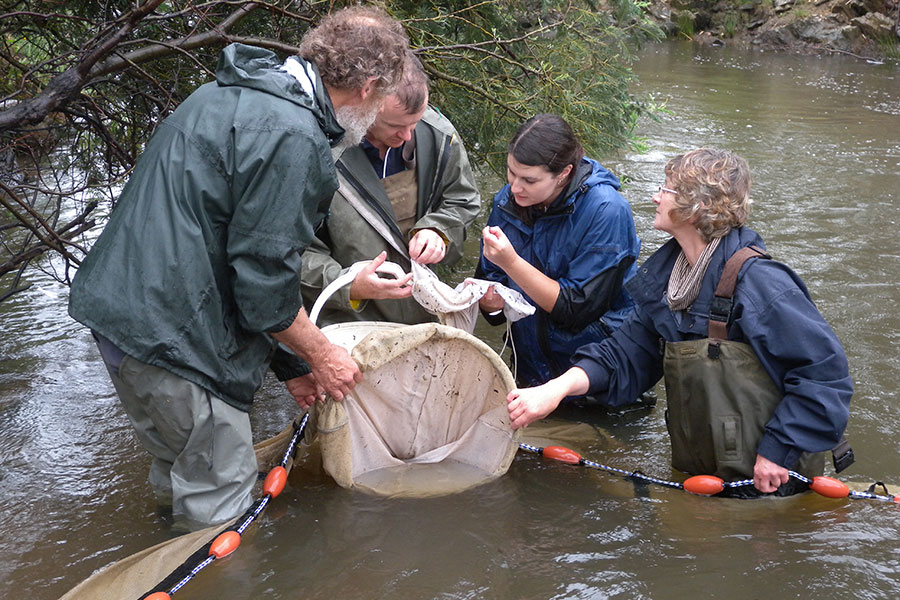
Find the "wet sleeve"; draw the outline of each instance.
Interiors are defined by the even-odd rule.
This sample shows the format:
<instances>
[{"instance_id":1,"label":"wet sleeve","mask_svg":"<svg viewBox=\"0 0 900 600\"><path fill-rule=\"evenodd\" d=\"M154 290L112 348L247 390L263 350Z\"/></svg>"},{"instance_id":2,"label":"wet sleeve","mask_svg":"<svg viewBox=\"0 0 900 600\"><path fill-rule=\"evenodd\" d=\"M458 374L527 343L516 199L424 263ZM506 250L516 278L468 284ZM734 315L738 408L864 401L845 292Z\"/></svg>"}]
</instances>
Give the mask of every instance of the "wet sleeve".
<instances>
[{"instance_id":1,"label":"wet sleeve","mask_svg":"<svg viewBox=\"0 0 900 600\"><path fill-rule=\"evenodd\" d=\"M550 315L552 322L562 329L576 332L602 317L621 294L625 276L637 258L640 248L635 232L632 213L626 201L613 190L602 192L608 198L592 213L590 223L578 241L574 241L574 252L568 264L568 271L557 279L560 286L560 293Z\"/></svg>"},{"instance_id":2,"label":"wet sleeve","mask_svg":"<svg viewBox=\"0 0 900 600\"><path fill-rule=\"evenodd\" d=\"M310 311L323 290L336 279L348 271L334 258L328 245L329 225L327 221L319 230L302 256L301 289L305 308ZM359 310L367 301L358 302L350 300L350 285L345 285L336 291L325 303L326 308L344 311Z\"/></svg>"},{"instance_id":3,"label":"wet sleeve","mask_svg":"<svg viewBox=\"0 0 900 600\"><path fill-rule=\"evenodd\" d=\"M663 358L661 350L661 338L649 323L645 323L639 306L618 330L610 337L598 343L592 343L581 347L573 356L573 365L585 370L590 382L589 394L594 395L607 405L615 407L633 403L636 398L659 380L663 374Z\"/></svg>"},{"instance_id":4,"label":"wet sleeve","mask_svg":"<svg viewBox=\"0 0 900 600\"><path fill-rule=\"evenodd\" d=\"M311 369L308 363L280 344L277 347L270 364L270 368L276 376L279 381L285 381L311 373Z\"/></svg>"},{"instance_id":5,"label":"wet sleeve","mask_svg":"<svg viewBox=\"0 0 900 600\"><path fill-rule=\"evenodd\" d=\"M853 390L847 359L839 340L817 309L803 287L789 281L794 275L776 263L756 261L763 267L748 270L755 275L747 282L759 290L782 289L778 294L763 296L762 301L747 306L733 325L737 325L764 367L784 395L766 426L757 451L761 455L786 468L793 468L802 452L819 452L831 449L840 441L849 418L849 406Z\"/></svg>"},{"instance_id":6,"label":"wet sleeve","mask_svg":"<svg viewBox=\"0 0 900 600\"><path fill-rule=\"evenodd\" d=\"M574 332L580 331L603 316L621 294L626 273L636 260L634 256L626 256L617 264L599 272L579 286L560 286L560 292L549 318L559 327Z\"/></svg>"}]
</instances>

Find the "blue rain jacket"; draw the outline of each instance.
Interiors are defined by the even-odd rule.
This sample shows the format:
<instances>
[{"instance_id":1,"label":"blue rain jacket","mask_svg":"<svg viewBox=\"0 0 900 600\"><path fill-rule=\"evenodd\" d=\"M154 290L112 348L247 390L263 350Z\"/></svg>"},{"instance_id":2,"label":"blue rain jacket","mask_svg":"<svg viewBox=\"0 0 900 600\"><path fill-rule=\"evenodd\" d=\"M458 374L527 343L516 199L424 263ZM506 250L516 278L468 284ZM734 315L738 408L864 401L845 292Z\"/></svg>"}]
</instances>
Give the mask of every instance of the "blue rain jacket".
<instances>
[{"instance_id":1,"label":"blue rain jacket","mask_svg":"<svg viewBox=\"0 0 900 600\"><path fill-rule=\"evenodd\" d=\"M636 274L635 262L640 252L640 241L637 237L630 205L618 192L619 180L595 160L584 158L569 186L547 210L519 208L515 203L508 184L495 195L488 224L502 229L520 256L560 285L560 294L552 311L548 313L536 306L536 313L512 324L511 329L515 352L518 382L522 385L538 385L562 373L570 366L573 353L584 344L602 340L623 322L633 309L634 303L622 285ZM478 277L498 282L524 293L501 269L486 259L482 253L477 272Z\"/></svg>"},{"instance_id":2,"label":"blue rain jacket","mask_svg":"<svg viewBox=\"0 0 900 600\"><path fill-rule=\"evenodd\" d=\"M804 283L789 267L770 259L747 260L739 273L731 316L728 322L728 339L750 345L768 374L784 396L765 428L756 453L786 468L792 468L802 452L819 452L831 449L840 441L849 417L849 405L853 390L847 360L839 340L814 305ZM743 226L729 233L714 253L697 299L687 310L672 312L663 297L680 247L673 238L649 258L627 286L637 305L633 314L608 340L580 348L574 363L587 373L591 384L590 392L612 406L626 404L663 376L663 343L707 338L710 304L727 260L740 248L751 245L765 247L757 232Z\"/></svg>"}]
</instances>

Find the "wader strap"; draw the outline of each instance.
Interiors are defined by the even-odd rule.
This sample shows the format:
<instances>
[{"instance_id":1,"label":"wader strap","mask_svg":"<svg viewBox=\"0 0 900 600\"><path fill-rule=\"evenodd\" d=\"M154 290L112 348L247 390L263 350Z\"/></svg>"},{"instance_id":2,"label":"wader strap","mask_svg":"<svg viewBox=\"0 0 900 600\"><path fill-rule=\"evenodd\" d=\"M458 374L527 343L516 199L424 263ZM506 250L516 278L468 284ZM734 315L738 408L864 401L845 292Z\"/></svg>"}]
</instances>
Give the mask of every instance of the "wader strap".
<instances>
[{"instance_id":1,"label":"wader strap","mask_svg":"<svg viewBox=\"0 0 900 600\"><path fill-rule=\"evenodd\" d=\"M736 287L737 277L744 263L751 258L772 258L757 246L745 247L738 251L727 261L721 277L714 294L714 298L711 304L708 325L708 337L711 338L707 350L709 358L717 359L720 354L718 340L727 340L727 325L733 305L733 297ZM848 441L844 437L832 450L832 455L835 472L839 473L855 462L855 457Z\"/></svg>"},{"instance_id":2,"label":"wader strap","mask_svg":"<svg viewBox=\"0 0 900 600\"><path fill-rule=\"evenodd\" d=\"M771 258L767 253L755 246L749 246L739 250L727 261L710 306L710 311L708 323L708 337L717 340L727 340L727 323L731 313L737 277L743 265L748 259L760 257Z\"/></svg>"}]
</instances>

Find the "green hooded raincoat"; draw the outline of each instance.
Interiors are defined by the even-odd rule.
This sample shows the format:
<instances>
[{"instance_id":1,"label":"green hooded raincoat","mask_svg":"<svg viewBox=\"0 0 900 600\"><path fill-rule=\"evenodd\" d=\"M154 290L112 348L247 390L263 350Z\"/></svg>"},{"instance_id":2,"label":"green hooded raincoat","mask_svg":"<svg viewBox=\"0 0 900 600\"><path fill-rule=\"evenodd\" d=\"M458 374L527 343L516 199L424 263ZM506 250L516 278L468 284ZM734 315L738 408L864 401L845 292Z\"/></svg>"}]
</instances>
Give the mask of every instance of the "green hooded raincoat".
<instances>
[{"instance_id":1,"label":"green hooded raincoat","mask_svg":"<svg viewBox=\"0 0 900 600\"><path fill-rule=\"evenodd\" d=\"M275 343L266 332L282 331L292 323L301 307L300 286L301 255L312 240L314 229L324 216L337 185L330 147L344 135L334 116L332 105L313 65L300 61L309 75L313 94L306 93L298 79L281 69L281 61L267 50L233 43L222 52L215 82L201 86L158 127L123 191L107 225L80 268L71 288L69 315L109 339L125 353L145 363L161 367L203 387L235 407L247 411L263 376Z\"/></svg>"}]
</instances>

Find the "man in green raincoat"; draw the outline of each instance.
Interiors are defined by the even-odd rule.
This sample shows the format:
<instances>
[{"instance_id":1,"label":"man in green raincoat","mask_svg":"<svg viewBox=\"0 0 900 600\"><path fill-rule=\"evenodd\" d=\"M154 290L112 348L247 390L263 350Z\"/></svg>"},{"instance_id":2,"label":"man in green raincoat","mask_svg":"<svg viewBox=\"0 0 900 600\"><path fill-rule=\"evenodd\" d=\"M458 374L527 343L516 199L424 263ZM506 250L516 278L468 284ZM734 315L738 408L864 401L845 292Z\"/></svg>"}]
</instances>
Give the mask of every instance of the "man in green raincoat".
<instances>
[{"instance_id":1,"label":"man in green raincoat","mask_svg":"<svg viewBox=\"0 0 900 600\"><path fill-rule=\"evenodd\" d=\"M359 141L401 76L408 43L401 25L379 10L355 6L332 14L304 36L299 55L282 62L270 51L236 43L221 53L215 81L201 86L158 127L122 193L106 227L79 269L71 290L69 314L92 330L119 396L143 446L154 456L149 479L160 501L171 502L176 526L190 528L226 521L248 509L257 475L248 412L279 341L300 357L279 361L277 372L299 403L325 392L340 401L362 376L347 352L330 342L307 318L298 292L302 257L338 186L332 154Z\"/></svg>"},{"instance_id":2,"label":"man in green raincoat","mask_svg":"<svg viewBox=\"0 0 900 600\"><path fill-rule=\"evenodd\" d=\"M453 125L442 115L428 105L428 78L418 59L410 53L404 75L396 91L388 96L374 123L361 143L347 149L337 162L339 185L329 214L303 258L302 291L307 308L311 308L325 287L348 271L355 262L374 259L370 265L358 273L352 283L339 290L326 302L318 319L320 325L351 321L386 321L413 324L437 320L411 297L410 276L398 279L380 277L374 270L386 260L396 263L409 273L411 260L424 264L454 264L462 255L466 231L480 211L480 197L466 151Z\"/></svg>"}]
</instances>

